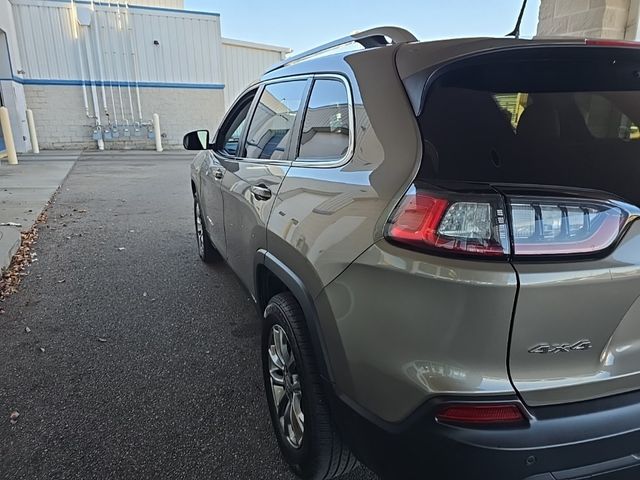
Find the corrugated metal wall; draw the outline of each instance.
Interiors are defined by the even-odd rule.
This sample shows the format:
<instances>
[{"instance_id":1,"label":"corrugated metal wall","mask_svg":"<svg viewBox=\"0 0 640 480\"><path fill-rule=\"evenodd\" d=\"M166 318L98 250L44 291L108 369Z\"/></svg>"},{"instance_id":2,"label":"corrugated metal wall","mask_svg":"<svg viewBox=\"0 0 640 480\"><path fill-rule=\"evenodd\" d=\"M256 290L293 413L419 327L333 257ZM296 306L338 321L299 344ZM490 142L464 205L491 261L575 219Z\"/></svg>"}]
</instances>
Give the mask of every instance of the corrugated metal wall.
<instances>
[{"instance_id":1,"label":"corrugated metal wall","mask_svg":"<svg viewBox=\"0 0 640 480\"><path fill-rule=\"evenodd\" d=\"M280 47L270 47L229 39L222 39L223 65L225 88L225 103L228 108L240 93L251 83L259 78L267 68L283 59L288 50Z\"/></svg>"},{"instance_id":2,"label":"corrugated metal wall","mask_svg":"<svg viewBox=\"0 0 640 480\"><path fill-rule=\"evenodd\" d=\"M134 81L169 84L222 84L224 80L221 73L222 54L219 16L210 14L180 13L157 9L115 6L108 7L106 2L82 3L76 3L77 14L81 20L87 15L90 19L90 26L80 26L75 20L75 14L70 2L52 1L13 0L18 38L26 79L78 81L89 78L108 81L130 82Z\"/></svg>"},{"instance_id":3,"label":"corrugated metal wall","mask_svg":"<svg viewBox=\"0 0 640 480\"><path fill-rule=\"evenodd\" d=\"M165 8L182 9L184 8L184 0L133 0L129 3L132 4L145 6L149 6Z\"/></svg>"}]
</instances>

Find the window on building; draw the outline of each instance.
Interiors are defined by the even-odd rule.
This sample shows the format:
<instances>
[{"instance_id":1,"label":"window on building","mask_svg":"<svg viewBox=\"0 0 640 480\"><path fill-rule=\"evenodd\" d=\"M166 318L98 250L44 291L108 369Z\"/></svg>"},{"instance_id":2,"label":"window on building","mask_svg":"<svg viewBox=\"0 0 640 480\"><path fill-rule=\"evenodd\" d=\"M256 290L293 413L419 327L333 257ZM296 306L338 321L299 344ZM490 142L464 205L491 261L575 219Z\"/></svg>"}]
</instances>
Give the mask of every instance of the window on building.
<instances>
[{"instance_id":1,"label":"window on building","mask_svg":"<svg viewBox=\"0 0 640 480\"><path fill-rule=\"evenodd\" d=\"M305 91L307 80L301 80L266 85L257 106L250 125L247 137L245 157L253 159L266 159L275 160L286 159L288 149L290 141L290 134Z\"/></svg>"},{"instance_id":2,"label":"window on building","mask_svg":"<svg viewBox=\"0 0 640 480\"><path fill-rule=\"evenodd\" d=\"M321 79L315 81L313 87L305 117L300 140L299 157L304 160L318 160L337 159L341 158L347 153L349 145L349 111L347 90L345 84L338 80Z\"/></svg>"}]
</instances>

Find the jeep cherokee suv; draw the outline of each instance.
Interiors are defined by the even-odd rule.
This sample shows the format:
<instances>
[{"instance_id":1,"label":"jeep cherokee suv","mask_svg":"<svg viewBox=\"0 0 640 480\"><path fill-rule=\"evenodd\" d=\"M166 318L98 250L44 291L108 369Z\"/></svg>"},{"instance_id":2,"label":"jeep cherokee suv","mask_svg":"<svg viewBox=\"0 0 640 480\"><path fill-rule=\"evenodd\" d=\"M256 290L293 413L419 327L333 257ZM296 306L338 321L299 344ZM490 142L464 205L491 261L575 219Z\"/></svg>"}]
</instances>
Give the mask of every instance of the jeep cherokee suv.
<instances>
[{"instance_id":1,"label":"jeep cherokee suv","mask_svg":"<svg viewBox=\"0 0 640 480\"><path fill-rule=\"evenodd\" d=\"M640 221L640 140L635 133L640 125L640 49L631 43L597 40L531 40L483 38L420 42L403 29L384 27L352 35L287 60L271 69L237 99L211 141L206 130L187 134L184 147L200 150L191 168L199 255L206 261L224 258L246 286L264 318L262 349L264 379L272 423L284 458L300 477L322 479L340 476L362 462L385 478L526 479L640 478ZM363 49L325 55L316 55L346 42L359 42Z\"/></svg>"}]
</instances>

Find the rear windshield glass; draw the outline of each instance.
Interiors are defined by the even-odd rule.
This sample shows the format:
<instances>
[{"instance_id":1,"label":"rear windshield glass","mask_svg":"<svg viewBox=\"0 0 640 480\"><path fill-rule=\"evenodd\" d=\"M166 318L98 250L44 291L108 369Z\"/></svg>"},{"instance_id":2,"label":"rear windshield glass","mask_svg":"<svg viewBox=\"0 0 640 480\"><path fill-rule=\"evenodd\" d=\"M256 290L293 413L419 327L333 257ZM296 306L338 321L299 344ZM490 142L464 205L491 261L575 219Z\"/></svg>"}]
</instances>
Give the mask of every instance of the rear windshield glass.
<instances>
[{"instance_id":1,"label":"rear windshield glass","mask_svg":"<svg viewBox=\"0 0 640 480\"><path fill-rule=\"evenodd\" d=\"M591 188L616 194L633 203L640 203L640 128L640 63L607 59L604 61L550 61L485 63L456 69L440 77L429 90L419 121L424 141L424 156L420 173L421 179L536 184Z\"/></svg>"}]
</instances>

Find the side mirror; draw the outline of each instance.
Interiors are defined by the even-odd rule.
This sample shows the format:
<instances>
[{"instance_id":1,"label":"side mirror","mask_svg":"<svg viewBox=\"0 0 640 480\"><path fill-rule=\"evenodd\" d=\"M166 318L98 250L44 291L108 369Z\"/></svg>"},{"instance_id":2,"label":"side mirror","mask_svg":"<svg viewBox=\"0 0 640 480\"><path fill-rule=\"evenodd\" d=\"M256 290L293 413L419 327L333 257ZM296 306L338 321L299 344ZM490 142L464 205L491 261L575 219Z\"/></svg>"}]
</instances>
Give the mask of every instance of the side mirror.
<instances>
[{"instance_id":1,"label":"side mirror","mask_svg":"<svg viewBox=\"0 0 640 480\"><path fill-rule=\"evenodd\" d=\"M183 141L183 145L186 150L205 150L209 149L209 130L197 130L188 133L184 136Z\"/></svg>"}]
</instances>

